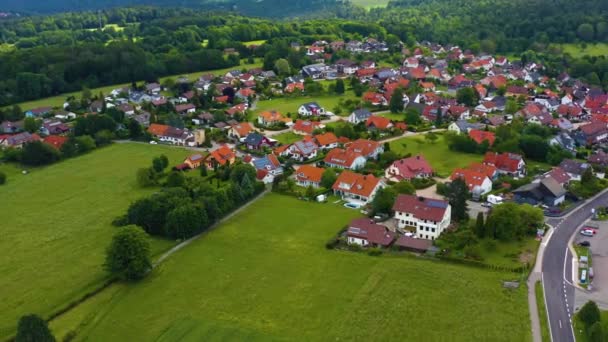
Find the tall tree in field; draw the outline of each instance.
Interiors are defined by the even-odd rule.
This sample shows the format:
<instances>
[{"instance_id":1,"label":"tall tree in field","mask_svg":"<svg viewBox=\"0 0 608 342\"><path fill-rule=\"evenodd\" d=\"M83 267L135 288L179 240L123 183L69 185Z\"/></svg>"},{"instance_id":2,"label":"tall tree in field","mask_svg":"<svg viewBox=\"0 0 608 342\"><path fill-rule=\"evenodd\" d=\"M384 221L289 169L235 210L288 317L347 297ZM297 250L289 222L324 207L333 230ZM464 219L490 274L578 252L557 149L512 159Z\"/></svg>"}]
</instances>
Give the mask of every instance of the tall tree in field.
<instances>
[{"instance_id":1,"label":"tall tree in field","mask_svg":"<svg viewBox=\"0 0 608 342\"><path fill-rule=\"evenodd\" d=\"M475 229L475 233L478 238L482 238L485 237L485 229L484 216L482 212L479 212L476 219Z\"/></svg>"},{"instance_id":2,"label":"tall tree in field","mask_svg":"<svg viewBox=\"0 0 608 342\"><path fill-rule=\"evenodd\" d=\"M393 93L390 100L389 105L389 110L393 113L398 113L403 111L404 110L403 99L403 91L401 88L397 88Z\"/></svg>"},{"instance_id":3,"label":"tall tree in field","mask_svg":"<svg viewBox=\"0 0 608 342\"><path fill-rule=\"evenodd\" d=\"M48 327L47 322L35 314L32 314L21 317L19 321L17 330L17 334L15 338L15 342L54 342L55 338Z\"/></svg>"},{"instance_id":4,"label":"tall tree in field","mask_svg":"<svg viewBox=\"0 0 608 342\"><path fill-rule=\"evenodd\" d=\"M468 188L465 182L461 178L457 178L448 185L448 192L447 197L451 206L451 215L453 220L460 222L468 219L468 210L467 201L469 194Z\"/></svg>"},{"instance_id":5,"label":"tall tree in field","mask_svg":"<svg viewBox=\"0 0 608 342\"><path fill-rule=\"evenodd\" d=\"M138 280L144 277L151 268L150 253L150 244L148 235L140 228L132 225L121 228L114 236L111 243L106 252L106 259L104 267L108 272L124 280Z\"/></svg>"},{"instance_id":6,"label":"tall tree in field","mask_svg":"<svg viewBox=\"0 0 608 342\"><path fill-rule=\"evenodd\" d=\"M335 92L338 94L344 94L345 90L345 87L344 82L342 79L338 79L336 82L335 88Z\"/></svg>"}]
</instances>

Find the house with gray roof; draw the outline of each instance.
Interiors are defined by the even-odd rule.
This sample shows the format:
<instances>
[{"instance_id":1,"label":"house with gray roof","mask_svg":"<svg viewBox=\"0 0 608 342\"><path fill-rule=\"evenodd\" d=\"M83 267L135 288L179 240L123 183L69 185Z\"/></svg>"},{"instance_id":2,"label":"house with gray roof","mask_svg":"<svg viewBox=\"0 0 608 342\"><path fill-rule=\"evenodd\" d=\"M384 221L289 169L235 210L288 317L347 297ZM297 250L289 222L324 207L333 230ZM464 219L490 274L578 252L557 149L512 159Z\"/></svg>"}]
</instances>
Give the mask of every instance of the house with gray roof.
<instances>
[{"instance_id":1,"label":"house with gray roof","mask_svg":"<svg viewBox=\"0 0 608 342\"><path fill-rule=\"evenodd\" d=\"M470 130L476 129L481 130L485 128L485 125L480 123L470 123L465 120L460 120L453 122L448 126L448 130L457 134L468 134Z\"/></svg>"},{"instance_id":2,"label":"house with gray roof","mask_svg":"<svg viewBox=\"0 0 608 342\"><path fill-rule=\"evenodd\" d=\"M351 113L351 114L347 119L347 121L353 124L358 124L362 122L365 122L368 118L372 116L372 114L369 110L365 109L361 108L363 109L357 109Z\"/></svg>"},{"instance_id":3,"label":"house with gray roof","mask_svg":"<svg viewBox=\"0 0 608 342\"><path fill-rule=\"evenodd\" d=\"M515 201L519 203L527 203L532 205L536 205L541 203L552 207L556 206L565 201L566 190L552 177L546 177L539 181L525 185L513 191Z\"/></svg>"}]
</instances>

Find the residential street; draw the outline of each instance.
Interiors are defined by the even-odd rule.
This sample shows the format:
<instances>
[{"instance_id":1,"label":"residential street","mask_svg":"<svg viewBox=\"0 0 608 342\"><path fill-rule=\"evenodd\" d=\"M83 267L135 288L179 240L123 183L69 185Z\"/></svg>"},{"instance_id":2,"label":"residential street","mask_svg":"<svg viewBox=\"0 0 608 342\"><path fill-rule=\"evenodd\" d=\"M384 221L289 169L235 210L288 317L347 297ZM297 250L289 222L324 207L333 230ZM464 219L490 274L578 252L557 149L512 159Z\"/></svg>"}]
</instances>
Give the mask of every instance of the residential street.
<instances>
[{"instance_id":1,"label":"residential street","mask_svg":"<svg viewBox=\"0 0 608 342\"><path fill-rule=\"evenodd\" d=\"M576 309L574 296L575 288L572 282L572 254L568 246L571 236L577 232L579 227L591 216L591 208L608 205L608 191L604 191L599 195L589 200L582 206L569 214L564 218L548 218L546 222L554 227L554 231L545 248L542 260L542 277L551 334L553 342L571 342L575 341L572 325L572 317Z\"/></svg>"}]
</instances>

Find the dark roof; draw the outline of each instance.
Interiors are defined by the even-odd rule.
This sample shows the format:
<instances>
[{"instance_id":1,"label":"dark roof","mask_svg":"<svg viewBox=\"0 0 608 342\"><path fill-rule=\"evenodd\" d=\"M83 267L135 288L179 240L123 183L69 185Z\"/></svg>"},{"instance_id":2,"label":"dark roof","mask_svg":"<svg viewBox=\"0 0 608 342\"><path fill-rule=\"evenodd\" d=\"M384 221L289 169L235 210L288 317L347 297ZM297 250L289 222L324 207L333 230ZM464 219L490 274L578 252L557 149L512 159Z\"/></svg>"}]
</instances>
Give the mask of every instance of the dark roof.
<instances>
[{"instance_id":1,"label":"dark roof","mask_svg":"<svg viewBox=\"0 0 608 342\"><path fill-rule=\"evenodd\" d=\"M585 171L586 169L590 167L590 164L584 162L580 162L575 160L569 159L564 159L559 165L559 167L568 173L578 175L582 175Z\"/></svg>"},{"instance_id":2,"label":"dark roof","mask_svg":"<svg viewBox=\"0 0 608 342\"><path fill-rule=\"evenodd\" d=\"M346 233L349 236L364 239L373 244L377 244L383 246L388 246L395 240L395 234L387 229L386 227L375 223L368 218L362 218L352 220Z\"/></svg>"},{"instance_id":3,"label":"dark roof","mask_svg":"<svg viewBox=\"0 0 608 342\"><path fill-rule=\"evenodd\" d=\"M423 239L417 239L412 237L402 236L397 239L395 243L396 246L401 247L412 250L421 251L425 251L429 249L432 245L431 240Z\"/></svg>"},{"instance_id":4,"label":"dark roof","mask_svg":"<svg viewBox=\"0 0 608 342\"><path fill-rule=\"evenodd\" d=\"M438 222L442 220L449 203L442 200L419 197L412 195L402 195L404 194L398 196L393 207L394 211L409 213L420 219L424 219Z\"/></svg>"}]
</instances>

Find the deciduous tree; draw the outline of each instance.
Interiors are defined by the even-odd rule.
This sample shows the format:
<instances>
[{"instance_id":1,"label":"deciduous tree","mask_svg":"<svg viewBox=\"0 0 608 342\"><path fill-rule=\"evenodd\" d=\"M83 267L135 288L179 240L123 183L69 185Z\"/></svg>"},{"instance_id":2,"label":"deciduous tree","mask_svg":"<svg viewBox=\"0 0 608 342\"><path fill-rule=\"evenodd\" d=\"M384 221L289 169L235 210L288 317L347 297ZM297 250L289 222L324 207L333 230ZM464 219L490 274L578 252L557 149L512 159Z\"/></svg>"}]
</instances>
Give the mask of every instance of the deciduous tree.
<instances>
[{"instance_id":1,"label":"deciduous tree","mask_svg":"<svg viewBox=\"0 0 608 342\"><path fill-rule=\"evenodd\" d=\"M148 235L140 228L132 225L123 227L115 234L109 247L106 252L106 259L104 267L108 272L124 280L138 280L144 277L151 268L150 253L150 244Z\"/></svg>"},{"instance_id":2,"label":"deciduous tree","mask_svg":"<svg viewBox=\"0 0 608 342\"><path fill-rule=\"evenodd\" d=\"M18 324L17 330L17 334L15 338L15 342L54 342L56 339L52 334L48 326L47 322L40 317L34 314L30 314L21 317Z\"/></svg>"}]
</instances>

